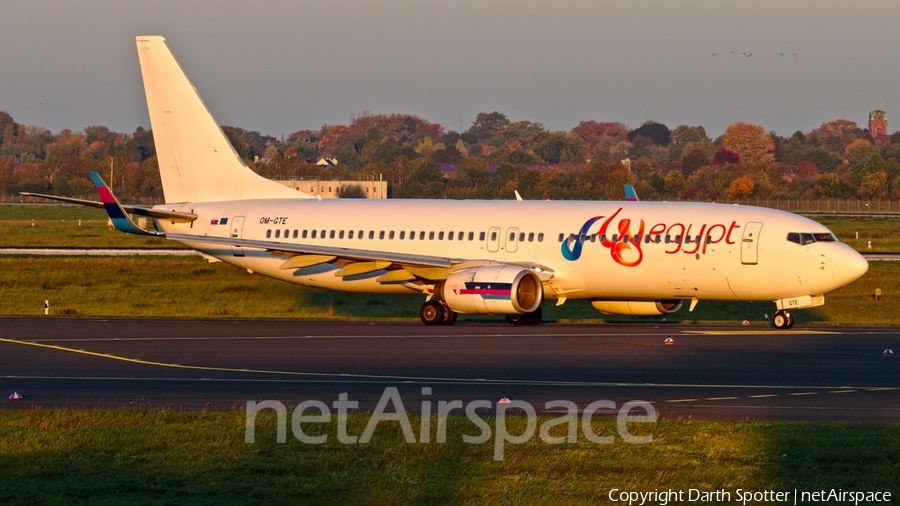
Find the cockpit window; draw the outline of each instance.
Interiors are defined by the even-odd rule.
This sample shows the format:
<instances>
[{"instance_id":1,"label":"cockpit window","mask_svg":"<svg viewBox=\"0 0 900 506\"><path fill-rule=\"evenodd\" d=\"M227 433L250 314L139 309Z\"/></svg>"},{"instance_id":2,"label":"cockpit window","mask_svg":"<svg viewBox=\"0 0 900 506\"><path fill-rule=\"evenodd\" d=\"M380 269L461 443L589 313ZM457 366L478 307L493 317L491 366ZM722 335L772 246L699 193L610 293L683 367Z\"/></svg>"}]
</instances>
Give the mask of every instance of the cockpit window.
<instances>
[{"instance_id":1,"label":"cockpit window","mask_svg":"<svg viewBox=\"0 0 900 506\"><path fill-rule=\"evenodd\" d=\"M787 240L800 245L805 245L817 242L832 242L837 241L836 237L830 233L800 233L792 232L787 234Z\"/></svg>"}]
</instances>

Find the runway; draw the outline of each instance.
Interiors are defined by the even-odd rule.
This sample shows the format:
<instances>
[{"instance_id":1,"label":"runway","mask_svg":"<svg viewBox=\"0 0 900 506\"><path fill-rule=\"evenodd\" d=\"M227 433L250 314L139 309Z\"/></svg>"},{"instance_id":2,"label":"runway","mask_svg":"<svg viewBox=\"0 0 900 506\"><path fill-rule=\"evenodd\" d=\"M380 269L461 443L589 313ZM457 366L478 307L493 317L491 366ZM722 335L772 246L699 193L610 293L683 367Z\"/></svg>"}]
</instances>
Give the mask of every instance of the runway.
<instances>
[{"instance_id":1,"label":"runway","mask_svg":"<svg viewBox=\"0 0 900 506\"><path fill-rule=\"evenodd\" d=\"M180 409L241 409L248 400L280 400L290 409L303 400L318 400L331 405L343 391L363 409L372 410L387 386L398 387L407 411L417 412L422 402L496 400L502 397L527 401L541 411L549 400L571 400L582 408L593 401L610 400L619 405L632 400L651 401L663 418L789 420L900 421L900 357L882 354L888 346L900 352L900 328L798 327L784 332L767 327L636 324L546 324L535 327L512 327L502 323L466 323L448 327L427 327L418 323L372 322L43 319L0 319L0 392L4 399L15 390L25 398L18 402L3 400L4 410L22 407L159 406ZM663 344L670 335L675 344Z\"/></svg>"}]
</instances>

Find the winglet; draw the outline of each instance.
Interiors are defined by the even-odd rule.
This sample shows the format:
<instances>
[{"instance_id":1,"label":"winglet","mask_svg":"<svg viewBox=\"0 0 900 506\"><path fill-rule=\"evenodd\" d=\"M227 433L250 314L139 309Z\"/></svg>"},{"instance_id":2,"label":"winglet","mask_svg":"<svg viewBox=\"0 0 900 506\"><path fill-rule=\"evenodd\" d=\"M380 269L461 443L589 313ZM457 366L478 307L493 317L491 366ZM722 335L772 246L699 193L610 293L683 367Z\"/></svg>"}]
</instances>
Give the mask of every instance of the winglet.
<instances>
[{"instance_id":1,"label":"winglet","mask_svg":"<svg viewBox=\"0 0 900 506\"><path fill-rule=\"evenodd\" d=\"M634 188L631 184L624 184L625 194L625 201L639 201L639 199Z\"/></svg>"},{"instance_id":2,"label":"winglet","mask_svg":"<svg viewBox=\"0 0 900 506\"><path fill-rule=\"evenodd\" d=\"M129 218L122 206L106 185L97 172L90 171L90 175L103 206L107 212L112 223L116 230L127 233L138 235L163 236L164 234L157 232L149 232L144 230L139 227Z\"/></svg>"}]
</instances>

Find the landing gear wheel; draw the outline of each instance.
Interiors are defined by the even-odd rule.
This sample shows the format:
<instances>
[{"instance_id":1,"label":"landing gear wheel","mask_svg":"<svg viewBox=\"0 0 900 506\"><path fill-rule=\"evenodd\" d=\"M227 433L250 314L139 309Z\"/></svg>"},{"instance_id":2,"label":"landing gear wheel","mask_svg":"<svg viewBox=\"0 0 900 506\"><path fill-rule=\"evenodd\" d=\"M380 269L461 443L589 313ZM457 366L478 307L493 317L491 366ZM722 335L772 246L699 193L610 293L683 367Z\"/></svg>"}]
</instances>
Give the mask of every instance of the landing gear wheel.
<instances>
[{"instance_id":1,"label":"landing gear wheel","mask_svg":"<svg viewBox=\"0 0 900 506\"><path fill-rule=\"evenodd\" d=\"M444 307L440 302L433 300L423 303L420 312L420 318L425 325L439 325L443 323L445 319Z\"/></svg>"},{"instance_id":2,"label":"landing gear wheel","mask_svg":"<svg viewBox=\"0 0 900 506\"><path fill-rule=\"evenodd\" d=\"M538 308L534 311L525 315L526 319L525 325L538 325L542 320L542 310L539 305Z\"/></svg>"},{"instance_id":3,"label":"landing gear wheel","mask_svg":"<svg viewBox=\"0 0 900 506\"><path fill-rule=\"evenodd\" d=\"M444 312L444 316L443 320L441 324L444 325L452 325L456 322L458 314L447 307L443 307Z\"/></svg>"},{"instance_id":4,"label":"landing gear wheel","mask_svg":"<svg viewBox=\"0 0 900 506\"><path fill-rule=\"evenodd\" d=\"M528 313L516 315L507 315L506 319L509 324L514 326L527 325L538 325L542 319L542 310L540 306L535 311Z\"/></svg>"},{"instance_id":5,"label":"landing gear wheel","mask_svg":"<svg viewBox=\"0 0 900 506\"><path fill-rule=\"evenodd\" d=\"M772 322L773 326L780 329L789 329L793 326L794 322L793 317L787 312L782 310L778 310L774 315Z\"/></svg>"}]
</instances>

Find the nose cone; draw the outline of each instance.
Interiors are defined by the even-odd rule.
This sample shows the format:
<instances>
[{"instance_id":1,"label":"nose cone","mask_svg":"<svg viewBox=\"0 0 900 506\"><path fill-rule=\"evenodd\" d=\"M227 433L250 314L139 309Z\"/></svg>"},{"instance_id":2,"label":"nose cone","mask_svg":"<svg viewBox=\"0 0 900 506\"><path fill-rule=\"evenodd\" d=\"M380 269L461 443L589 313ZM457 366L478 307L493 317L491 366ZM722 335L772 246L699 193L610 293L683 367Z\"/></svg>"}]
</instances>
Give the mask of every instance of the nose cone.
<instances>
[{"instance_id":1,"label":"nose cone","mask_svg":"<svg viewBox=\"0 0 900 506\"><path fill-rule=\"evenodd\" d=\"M869 266L867 260L857 252L845 244L841 243L834 246L832 261L833 276L837 287L844 286L858 279L867 272Z\"/></svg>"}]
</instances>

